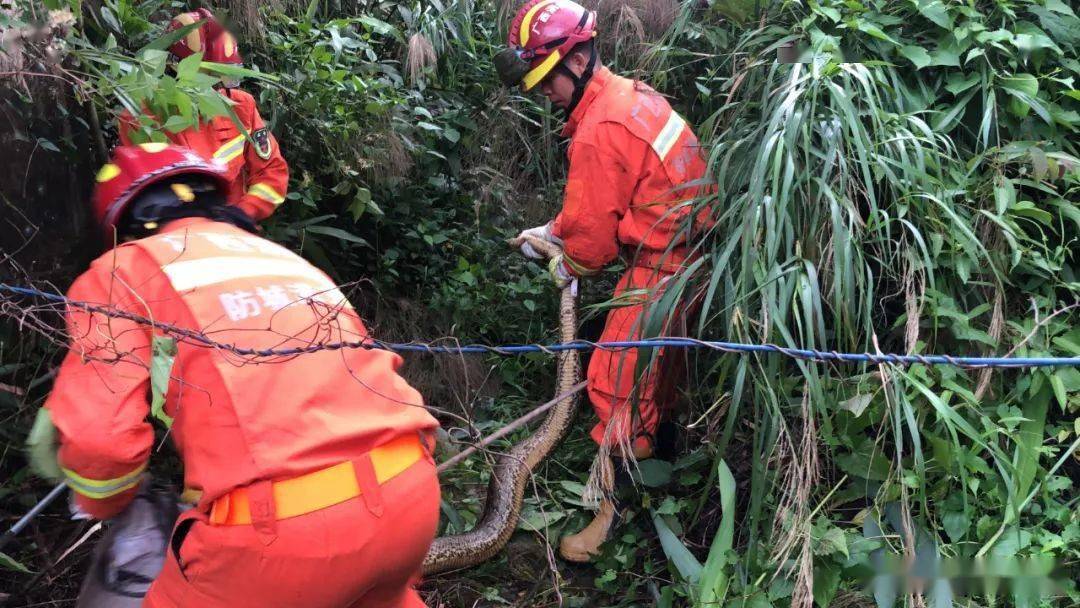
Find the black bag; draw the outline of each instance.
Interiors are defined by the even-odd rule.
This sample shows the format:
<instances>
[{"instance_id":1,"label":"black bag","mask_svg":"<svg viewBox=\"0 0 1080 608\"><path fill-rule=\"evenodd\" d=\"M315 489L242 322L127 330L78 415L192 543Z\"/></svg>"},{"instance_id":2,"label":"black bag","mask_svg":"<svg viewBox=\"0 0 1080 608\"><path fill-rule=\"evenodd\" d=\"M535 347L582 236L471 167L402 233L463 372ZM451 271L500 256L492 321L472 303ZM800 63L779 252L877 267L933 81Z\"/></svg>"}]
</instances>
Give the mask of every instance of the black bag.
<instances>
[{"instance_id":1,"label":"black bag","mask_svg":"<svg viewBox=\"0 0 1080 608\"><path fill-rule=\"evenodd\" d=\"M107 522L107 531L94 550L91 567L83 583L77 603L77 608L138 608L152 583L163 567L171 532L180 511L176 496L171 492L149 489L149 484L144 484L131 504L118 516Z\"/></svg>"}]
</instances>

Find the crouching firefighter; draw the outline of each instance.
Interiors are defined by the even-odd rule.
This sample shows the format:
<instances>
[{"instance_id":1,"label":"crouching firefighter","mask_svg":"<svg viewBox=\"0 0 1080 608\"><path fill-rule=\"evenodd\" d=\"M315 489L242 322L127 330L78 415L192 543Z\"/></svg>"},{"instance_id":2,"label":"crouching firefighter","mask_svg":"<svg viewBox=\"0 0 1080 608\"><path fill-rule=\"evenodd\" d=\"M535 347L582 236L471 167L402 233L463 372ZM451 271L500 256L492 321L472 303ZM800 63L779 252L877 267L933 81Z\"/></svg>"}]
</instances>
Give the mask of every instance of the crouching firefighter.
<instances>
[{"instance_id":1,"label":"crouching firefighter","mask_svg":"<svg viewBox=\"0 0 1080 608\"><path fill-rule=\"evenodd\" d=\"M550 262L551 277L559 284L596 274L621 255L629 266L618 282L600 340L619 341L638 339L651 302L656 302L666 281L688 265L691 201L701 193L706 170L697 139L685 121L663 97L643 83L618 76L602 65L596 45L596 14L569 0L531 0L520 8L510 27L509 46L494 61L505 84L529 90L537 89L567 116L562 135L570 139L567 153L569 164L562 209L552 222L520 233L558 243L565 255ZM639 371L637 349L597 350L592 353L587 373L588 395L599 420L590 433L594 440L616 457L647 458L651 455L662 411L671 399L658 372L674 354L662 351L648 372ZM610 495L602 501L596 518L580 533L563 538L560 547L564 559L586 562L610 533L617 509ZM540 258L526 240L520 247L526 256Z\"/></svg>"},{"instance_id":2,"label":"crouching firefighter","mask_svg":"<svg viewBox=\"0 0 1080 608\"><path fill-rule=\"evenodd\" d=\"M226 196L228 204L237 206L256 222L268 218L285 199L288 182L288 166L281 153L278 143L261 116L253 96L239 87L239 80L224 78L216 89L232 106L241 128L228 115L216 116L194 128L171 132L161 126L168 116L158 118L148 114L138 120L125 110L119 120L119 135L122 144L129 145L146 137L139 130L141 121L156 125L156 130L164 132L170 143L190 148L203 157L224 164L227 178ZM240 66L243 62L235 37L204 7L196 11L181 13L169 22L166 32L200 24L168 48L172 64L201 52L203 61Z\"/></svg>"},{"instance_id":3,"label":"crouching firefighter","mask_svg":"<svg viewBox=\"0 0 1080 608\"><path fill-rule=\"evenodd\" d=\"M187 149L160 144L120 147L98 174L93 210L106 243L121 243L93 262L70 288L67 318L71 344L46 405L59 434L59 465L82 510L99 519L113 518L132 502L145 478L154 436L148 417L151 368L161 363L154 351L168 337L176 338L176 353L169 374L163 414L172 420L170 435L184 464L184 484L198 496L195 507L180 514L170 537L162 571L148 591L144 605L154 607L423 607L414 585L438 523L439 489L428 442L437 423L424 409L420 395L398 374L400 356L381 350L319 348L324 344L361 341L369 334L333 281L291 251L254 235L251 218L225 201L226 172Z\"/></svg>"}]
</instances>

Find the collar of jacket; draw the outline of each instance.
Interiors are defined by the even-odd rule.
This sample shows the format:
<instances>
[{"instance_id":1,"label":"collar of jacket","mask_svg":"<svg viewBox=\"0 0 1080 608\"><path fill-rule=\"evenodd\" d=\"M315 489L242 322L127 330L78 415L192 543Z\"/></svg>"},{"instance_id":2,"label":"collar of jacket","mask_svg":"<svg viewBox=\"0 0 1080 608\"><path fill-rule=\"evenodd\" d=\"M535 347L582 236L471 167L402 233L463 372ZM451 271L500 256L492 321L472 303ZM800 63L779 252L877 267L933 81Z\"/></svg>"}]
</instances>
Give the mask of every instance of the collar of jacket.
<instances>
[{"instance_id":1,"label":"collar of jacket","mask_svg":"<svg viewBox=\"0 0 1080 608\"><path fill-rule=\"evenodd\" d=\"M170 221L161 227L155 234L162 234L180 231L191 228L198 225L212 222L212 219L201 217L185 217Z\"/></svg>"},{"instance_id":2,"label":"collar of jacket","mask_svg":"<svg viewBox=\"0 0 1080 608\"><path fill-rule=\"evenodd\" d=\"M561 135L567 138L572 137L581 121L595 100L612 79L613 73L606 67L596 70L586 87L584 94L563 128Z\"/></svg>"}]
</instances>

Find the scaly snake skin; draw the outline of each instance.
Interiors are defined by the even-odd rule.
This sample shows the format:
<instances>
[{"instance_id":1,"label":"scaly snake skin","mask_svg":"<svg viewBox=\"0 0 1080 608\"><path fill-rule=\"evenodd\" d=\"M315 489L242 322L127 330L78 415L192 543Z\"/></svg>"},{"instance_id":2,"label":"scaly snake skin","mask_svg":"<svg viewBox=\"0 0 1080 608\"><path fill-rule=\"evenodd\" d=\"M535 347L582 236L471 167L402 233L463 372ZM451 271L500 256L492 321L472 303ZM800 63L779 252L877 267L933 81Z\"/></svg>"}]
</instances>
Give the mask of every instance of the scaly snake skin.
<instances>
[{"instance_id":1,"label":"scaly snake skin","mask_svg":"<svg viewBox=\"0 0 1080 608\"><path fill-rule=\"evenodd\" d=\"M535 433L514 446L498 458L491 475L483 515L473 529L463 534L436 538L424 559L423 570L425 575L473 566L489 559L503 548L517 527L523 499L532 471L546 457L567 433L575 413L580 391L564 398L551 409ZM579 380L580 365L577 351L561 351L558 356L556 396L569 392ZM569 285L562 289L560 304L560 342L568 342L575 339L576 323L576 308L575 297ZM547 241L529 238L529 243L539 252L550 258L561 253L558 247ZM520 241L514 240L511 245L520 245Z\"/></svg>"}]
</instances>

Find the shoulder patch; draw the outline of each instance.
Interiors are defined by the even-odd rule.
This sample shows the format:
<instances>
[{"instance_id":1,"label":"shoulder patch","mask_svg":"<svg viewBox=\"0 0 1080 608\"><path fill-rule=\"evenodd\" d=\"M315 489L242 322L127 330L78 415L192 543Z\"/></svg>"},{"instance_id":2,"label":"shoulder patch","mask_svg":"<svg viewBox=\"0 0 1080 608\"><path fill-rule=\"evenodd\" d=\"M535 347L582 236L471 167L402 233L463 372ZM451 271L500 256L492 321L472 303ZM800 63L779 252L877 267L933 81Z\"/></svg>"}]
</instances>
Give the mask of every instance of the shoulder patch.
<instances>
[{"instance_id":1,"label":"shoulder patch","mask_svg":"<svg viewBox=\"0 0 1080 608\"><path fill-rule=\"evenodd\" d=\"M252 138L255 144L254 148L258 156L265 160L270 158L272 151L272 145L269 130L265 127L253 131Z\"/></svg>"}]
</instances>

